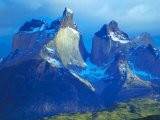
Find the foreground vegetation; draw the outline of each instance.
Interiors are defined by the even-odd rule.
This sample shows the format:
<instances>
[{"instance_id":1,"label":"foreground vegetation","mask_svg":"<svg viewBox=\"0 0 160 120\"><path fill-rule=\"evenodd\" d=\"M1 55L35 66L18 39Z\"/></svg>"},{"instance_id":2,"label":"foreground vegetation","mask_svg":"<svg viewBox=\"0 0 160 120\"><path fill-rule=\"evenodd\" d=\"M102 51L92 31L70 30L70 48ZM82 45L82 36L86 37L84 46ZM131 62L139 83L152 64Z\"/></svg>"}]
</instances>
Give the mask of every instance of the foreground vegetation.
<instances>
[{"instance_id":1,"label":"foreground vegetation","mask_svg":"<svg viewBox=\"0 0 160 120\"><path fill-rule=\"evenodd\" d=\"M135 119L143 120L142 118L153 115L160 115L160 102L152 100L133 100L127 103L118 103L116 108L111 111L92 112L82 113L66 114L54 116L50 118L45 118L42 120L137 120ZM156 116L155 116L156 118L158 117ZM146 120L148 120L147 117ZM150 119L152 120L151 117ZM152 119L155 120L157 119ZM159 120L158 118L157 120Z\"/></svg>"},{"instance_id":2,"label":"foreground vegetation","mask_svg":"<svg viewBox=\"0 0 160 120\"><path fill-rule=\"evenodd\" d=\"M160 120L160 115L153 115L151 116L150 116L142 118L136 119L137 120Z\"/></svg>"}]
</instances>

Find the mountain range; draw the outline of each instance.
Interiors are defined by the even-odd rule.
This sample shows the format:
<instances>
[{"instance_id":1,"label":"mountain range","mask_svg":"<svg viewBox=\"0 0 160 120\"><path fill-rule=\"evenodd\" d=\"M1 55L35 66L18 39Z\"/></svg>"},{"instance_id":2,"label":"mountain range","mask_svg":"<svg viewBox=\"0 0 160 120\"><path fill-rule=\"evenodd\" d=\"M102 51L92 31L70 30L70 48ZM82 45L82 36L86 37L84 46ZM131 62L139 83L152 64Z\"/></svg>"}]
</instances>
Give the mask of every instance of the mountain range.
<instances>
[{"instance_id":1,"label":"mountain range","mask_svg":"<svg viewBox=\"0 0 160 120\"><path fill-rule=\"evenodd\" d=\"M88 53L83 42L83 37L74 20L74 15L72 10L66 7L62 15L62 16L51 23L50 24L42 20L36 20L34 19L25 23L13 37L12 48L12 52L0 62L0 119L7 120L37 120L47 116L51 116L62 113L70 113L102 110L112 106L118 102L124 102L133 99L147 98L157 100L159 100L160 94L160 50L156 48L149 33L143 33L131 40L128 35L120 29L117 22L113 20L108 24L104 24L101 29L96 32L93 37L92 48L91 53Z\"/></svg>"}]
</instances>

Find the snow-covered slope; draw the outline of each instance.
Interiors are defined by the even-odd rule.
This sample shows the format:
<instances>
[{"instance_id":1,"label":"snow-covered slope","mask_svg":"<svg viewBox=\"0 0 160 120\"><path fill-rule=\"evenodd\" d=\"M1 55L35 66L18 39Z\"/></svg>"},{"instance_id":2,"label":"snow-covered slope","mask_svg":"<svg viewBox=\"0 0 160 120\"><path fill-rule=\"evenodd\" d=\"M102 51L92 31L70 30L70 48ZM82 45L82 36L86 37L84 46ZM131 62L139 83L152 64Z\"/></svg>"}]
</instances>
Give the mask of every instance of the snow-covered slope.
<instances>
[{"instance_id":1,"label":"snow-covered slope","mask_svg":"<svg viewBox=\"0 0 160 120\"><path fill-rule=\"evenodd\" d=\"M118 24L118 23L113 20L109 23L108 28L107 32L108 30L108 35L111 39L111 40L122 43L123 44L130 42L129 41L128 35L119 29Z\"/></svg>"},{"instance_id":2,"label":"snow-covered slope","mask_svg":"<svg viewBox=\"0 0 160 120\"><path fill-rule=\"evenodd\" d=\"M108 36L110 36L113 41L119 42L123 44L130 42L128 41L130 40L128 40L124 37L122 37L124 36L120 34L120 35L116 33L112 32L111 33L110 31Z\"/></svg>"}]
</instances>

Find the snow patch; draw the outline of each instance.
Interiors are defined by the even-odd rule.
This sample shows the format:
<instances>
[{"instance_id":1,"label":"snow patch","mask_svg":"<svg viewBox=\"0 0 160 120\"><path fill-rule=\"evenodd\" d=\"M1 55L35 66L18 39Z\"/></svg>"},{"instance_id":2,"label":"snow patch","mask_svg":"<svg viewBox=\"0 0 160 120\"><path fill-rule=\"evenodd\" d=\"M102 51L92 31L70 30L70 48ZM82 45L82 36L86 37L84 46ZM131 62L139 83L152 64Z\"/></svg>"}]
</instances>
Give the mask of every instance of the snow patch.
<instances>
[{"instance_id":1,"label":"snow patch","mask_svg":"<svg viewBox=\"0 0 160 120\"><path fill-rule=\"evenodd\" d=\"M47 61L54 67L61 68L62 67L61 63L57 60L53 58L47 56L45 59L47 60L45 61Z\"/></svg>"},{"instance_id":2,"label":"snow patch","mask_svg":"<svg viewBox=\"0 0 160 120\"><path fill-rule=\"evenodd\" d=\"M46 47L47 51L50 53L55 54L55 49L53 48Z\"/></svg>"},{"instance_id":3,"label":"snow patch","mask_svg":"<svg viewBox=\"0 0 160 120\"><path fill-rule=\"evenodd\" d=\"M62 66L62 64L59 60L56 55L56 51L53 45L49 44L50 45L45 45L41 52L41 56L44 60L48 61L51 65L52 66L59 68L63 67Z\"/></svg>"},{"instance_id":4,"label":"snow patch","mask_svg":"<svg viewBox=\"0 0 160 120\"><path fill-rule=\"evenodd\" d=\"M109 64L105 64L104 66L100 67L99 67L95 65L90 62L89 57L86 62L87 68L79 73L80 76L87 79L89 81L99 80L104 78L108 78L109 76L105 73L107 68L108 68Z\"/></svg>"},{"instance_id":5,"label":"snow patch","mask_svg":"<svg viewBox=\"0 0 160 120\"><path fill-rule=\"evenodd\" d=\"M66 9L69 13L73 14L73 11L71 9L67 8Z\"/></svg>"},{"instance_id":6,"label":"snow patch","mask_svg":"<svg viewBox=\"0 0 160 120\"><path fill-rule=\"evenodd\" d=\"M114 32L110 32L110 35L109 35L113 41L119 42L123 44L125 44L129 42L129 40L128 40L124 37L121 35L117 34L117 36Z\"/></svg>"},{"instance_id":7,"label":"snow patch","mask_svg":"<svg viewBox=\"0 0 160 120\"><path fill-rule=\"evenodd\" d=\"M44 32L49 34L53 34L57 31L54 29L49 29L51 30L46 29L45 31L44 29Z\"/></svg>"},{"instance_id":8,"label":"snow patch","mask_svg":"<svg viewBox=\"0 0 160 120\"><path fill-rule=\"evenodd\" d=\"M44 29L44 25L43 25L40 27L31 28L33 29L29 31L25 31L23 32L30 33L34 33L38 31L43 31Z\"/></svg>"},{"instance_id":9,"label":"snow patch","mask_svg":"<svg viewBox=\"0 0 160 120\"><path fill-rule=\"evenodd\" d=\"M160 78L152 75L144 71L140 71L135 69L134 64L130 61L128 61L129 66L130 66L133 73L135 74L143 77L151 80L154 79L160 79Z\"/></svg>"}]
</instances>

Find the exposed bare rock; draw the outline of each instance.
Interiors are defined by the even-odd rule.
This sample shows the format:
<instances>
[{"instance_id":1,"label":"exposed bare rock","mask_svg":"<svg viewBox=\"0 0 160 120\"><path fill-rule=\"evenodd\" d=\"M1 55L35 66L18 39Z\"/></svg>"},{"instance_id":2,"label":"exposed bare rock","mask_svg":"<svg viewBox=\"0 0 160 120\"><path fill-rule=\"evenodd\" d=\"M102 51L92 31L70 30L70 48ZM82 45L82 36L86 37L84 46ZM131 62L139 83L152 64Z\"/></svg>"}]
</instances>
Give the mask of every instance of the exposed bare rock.
<instances>
[{"instance_id":1,"label":"exposed bare rock","mask_svg":"<svg viewBox=\"0 0 160 120\"><path fill-rule=\"evenodd\" d=\"M107 63L108 63L109 59L113 59L114 55L118 53L118 52L122 52L125 54L127 54L130 49L139 46L147 46L150 44L154 46L153 41L151 37L148 33L143 33L139 36L134 39L129 39L128 35L119 29L118 25L119 24L114 21L111 21L108 25L106 24L99 30L101 31L96 32L94 36L92 44L91 59L92 63L97 64L95 65L101 66Z\"/></svg>"},{"instance_id":2,"label":"exposed bare rock","mask_svg":"<svg viewBox=\"0 0 160 120\"><path fill-rule=\"evenodd\" d=\"M130 47L130 42L128 37L127 34L119 30L118 25L115 21L111 21L108 26L105 24L101 29L100 31L96 32L94 37L93 39L91 55L91 61L95 64L99 66L100 66L108 62L108 60L113 58L115 54L121 51L127 51Z\"/></svg>"},{"instance_id":3,"label":"exposed bare rock","mask_svg":"<svg viewBox=\"0 0 160 120\"><path fill-rule=\"evenodd\" d=\"M136 75L132 72L128 65L126 60L125 55L120 53L116 55L115 59L111 64L108 69L107 68L106 74L108 74L108 78L104 81L105 86L106 85L102 93L102 95L107 106L115 102L116 101L126 101L131 99L135 99L141 97L141 98L144 97L150 96L150 97L154 94L158 94L158 91L156 91L156 85L155 85L149 81L145 81L141 79ZM158 89L158 86L157 87Z\"/></svg>"},{"instance_id":4,"label":"exposed bare rock","mask_svg":"<svg viewBox=\"0 0 160 120\"><path fill-rule=\"evenodd\" d=\"M17 55L16 55L15 59L12 59L12 63L16 63L19 61L23 61L29 59L41 59L41 58L49 61L50 62L63 65L66 67L74 68L74 66L78 66L82 68L86 67L85 62L85 61L88 56L88 54L84 46L81 33L79 31L74 21L73 11L68 8L65 8L62 17L52 22L50 25L45 22L41 20L33 20L29 22L27 22L20 28L18 33L13 37L13 42L12 53L5 60L6 62L11 61L11 55L16 53ZM54 50L54 54L50 53ZM16 51L22 51L17 53Z\"/></svg>"}]
</instances>

